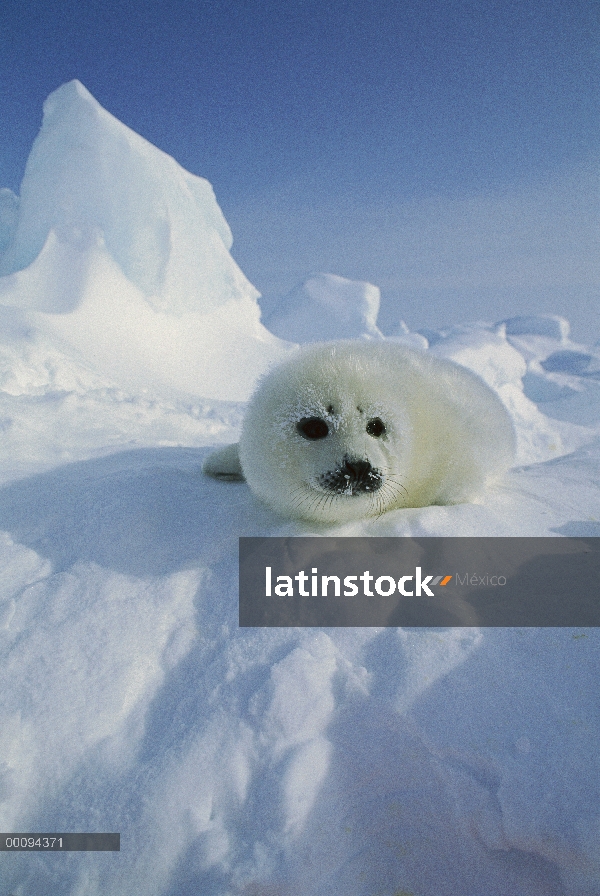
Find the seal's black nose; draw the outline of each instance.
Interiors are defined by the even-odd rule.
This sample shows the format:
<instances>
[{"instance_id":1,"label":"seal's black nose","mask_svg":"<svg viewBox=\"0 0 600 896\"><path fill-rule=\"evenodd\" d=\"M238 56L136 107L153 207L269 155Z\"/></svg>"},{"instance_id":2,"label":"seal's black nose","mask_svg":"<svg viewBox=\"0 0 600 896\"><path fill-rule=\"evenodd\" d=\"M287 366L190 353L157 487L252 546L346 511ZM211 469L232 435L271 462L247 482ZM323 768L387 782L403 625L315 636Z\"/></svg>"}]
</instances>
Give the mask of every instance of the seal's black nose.
<instances>
[{"instance_id":1,"label":"seal's black nose","mask_svg":"<svg viewBox=\"0 0 600 896\"><path fill-rule=\"evenodd\" d=\"M321 486L337 494L344 494L353 495L368 492L373 492L379 489L384 481L381 472L373 467L368 460L345 456L340 467L324 474L320 479Z\"/></svg>"}]
</instances>

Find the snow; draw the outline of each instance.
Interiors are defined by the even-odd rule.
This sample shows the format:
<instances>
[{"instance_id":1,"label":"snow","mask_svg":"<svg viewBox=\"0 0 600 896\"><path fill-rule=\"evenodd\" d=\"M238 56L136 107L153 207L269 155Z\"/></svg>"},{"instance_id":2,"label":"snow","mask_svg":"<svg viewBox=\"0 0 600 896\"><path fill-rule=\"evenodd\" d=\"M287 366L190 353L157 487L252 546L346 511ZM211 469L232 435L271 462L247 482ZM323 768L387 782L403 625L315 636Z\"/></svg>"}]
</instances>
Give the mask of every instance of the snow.
<instances>
[{"instance_id":1,"label":"snow","mask_svg":"<svg viewBox=\"0 0 600 896\"><path fill-rule=\"evenodd\" d=\"M118 123L75 81L51 95L19 197L0 192L0 296L0 566L0 831L120 831L121 853L0 854L0 894L91 896L340 896L595 896L600 890L600 717L596 690L600 640L596 629L239 629L237 622L237 537L311 534L310 527L282 519L257 503L243 484L213 482L198 471L211 446L237 440L245 402L261 372L292 348L260 325L256 293L230 259L228 231L209 186ZM458 323L448 330L416 334L401 326L393 337L469 366L496 390L513 416L519 440L518 466L478 505L399 510L375 520L330 529L332 535L421 535L600 536L600 347L573 343L563 318L524 316L506 321ZM285 339L312 341L317 307L327 308L328 335L381 335L376 332L376 287L318 274L318 296L296 323L289 295L277 313ZM315 290L305 283L297 292L299 304Z\"/></svg>"},{"instance_id":2,"label":"snow","mask_svg":"<svg viewBox=\"0 0 600 896\"><path fill-rule=\"evenodd\" d=\"M310 277L284 297L266 317L265 322L271 332L284 339L299 343L326 341L341 338L356 338L360 337L383 338L376 324L380 301L380 289L367 282L354 281L334 275L320 273Z\"/></svg>"}]
</instances>

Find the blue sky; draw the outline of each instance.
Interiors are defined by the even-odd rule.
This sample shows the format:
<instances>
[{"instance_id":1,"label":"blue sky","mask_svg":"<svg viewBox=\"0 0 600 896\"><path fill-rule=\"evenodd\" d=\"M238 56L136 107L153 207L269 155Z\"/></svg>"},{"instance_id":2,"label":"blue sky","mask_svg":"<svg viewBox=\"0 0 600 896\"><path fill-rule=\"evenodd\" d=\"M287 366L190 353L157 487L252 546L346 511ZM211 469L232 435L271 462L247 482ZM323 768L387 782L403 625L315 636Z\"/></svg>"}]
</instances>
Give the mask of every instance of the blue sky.
<instances>
[{"instance_id":1,"label":"blue sky","mask_svg":"<svg viewBox=\"0 0 600 896\"><path fill-rule=\"evenodd\" d=\"M105 108L195 173L210 179L234 233L234 256L268 301L315 269L373 281L383 289L382 320L404 317L411 326L442 324L475 315L497 317L526 310L564 313L588 331L598 324L598 275L593 249L597 244L597 165L599 157L600 7L595 0L315 0L218 0L186 2L67 0L2 0L0 22L0 183L17 191L45 97L60 84L77 76ZM566 276L555 270L557 255L565 254Z\"/></svg>"}]
</instances>

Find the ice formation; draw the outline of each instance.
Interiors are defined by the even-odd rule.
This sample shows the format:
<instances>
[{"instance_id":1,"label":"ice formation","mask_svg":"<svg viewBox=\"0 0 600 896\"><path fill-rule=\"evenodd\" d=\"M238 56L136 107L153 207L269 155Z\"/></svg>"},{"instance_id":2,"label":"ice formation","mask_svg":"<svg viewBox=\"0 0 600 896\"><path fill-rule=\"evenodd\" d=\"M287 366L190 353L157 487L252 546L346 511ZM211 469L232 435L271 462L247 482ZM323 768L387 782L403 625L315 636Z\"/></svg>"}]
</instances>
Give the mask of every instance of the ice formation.
<instances>
[{"instance_id":1,"label":"ice formation","mask_svg":"<svg viewBox=\"0 0 600 896\"><path fill-rule=\"evenodd\" d=\"M110 379L140 390L147 380L160 389L231 400L248 391L261 371L285 349L259 322L258 294L229 255L232 237L208 181L184 171L175 160L144 140L103 109L79 81L73 81L56 90L45 103L43 124L29 157L19 199L6 190L0 196L0 303L27 310L26 321L36 329L63 341ZM232 339L236 345L235 356L229 349Z\"/></svg>"},{"instance_id":2,"label":"ice formation","mask_svg":"<svg viewBox=\"0 0 600 896\"><path fill-rule=\"evenodd\" d=\"M265 318L265 324L272 332L283 339L298 343L303 343L364 336L375 338L383 338L376 324L380 301L380 289L370 283L352 280L332 274L320 273L311 276L281 299Z\"/></svg>"}]
</instances>

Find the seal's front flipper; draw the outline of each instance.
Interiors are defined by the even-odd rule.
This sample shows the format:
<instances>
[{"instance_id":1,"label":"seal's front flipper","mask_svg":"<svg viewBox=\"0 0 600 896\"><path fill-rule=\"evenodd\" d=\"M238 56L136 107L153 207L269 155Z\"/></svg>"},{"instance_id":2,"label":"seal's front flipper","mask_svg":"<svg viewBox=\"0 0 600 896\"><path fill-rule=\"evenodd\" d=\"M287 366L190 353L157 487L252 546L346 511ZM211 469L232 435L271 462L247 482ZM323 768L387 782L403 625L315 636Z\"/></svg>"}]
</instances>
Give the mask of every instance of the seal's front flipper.
<instances>
[{"instance_id":1,"label":"seal's front flipper","mask_svg":"<svg viewBox=\"0 0 600 896\"><path fill-rule=\"evenodd\" d=\"M244 481L244 477L239 458L239 445L236 443L219 449L208 455L202 466L202 472L207 475L225 481Z\"/></svg>"}]
</instances>

